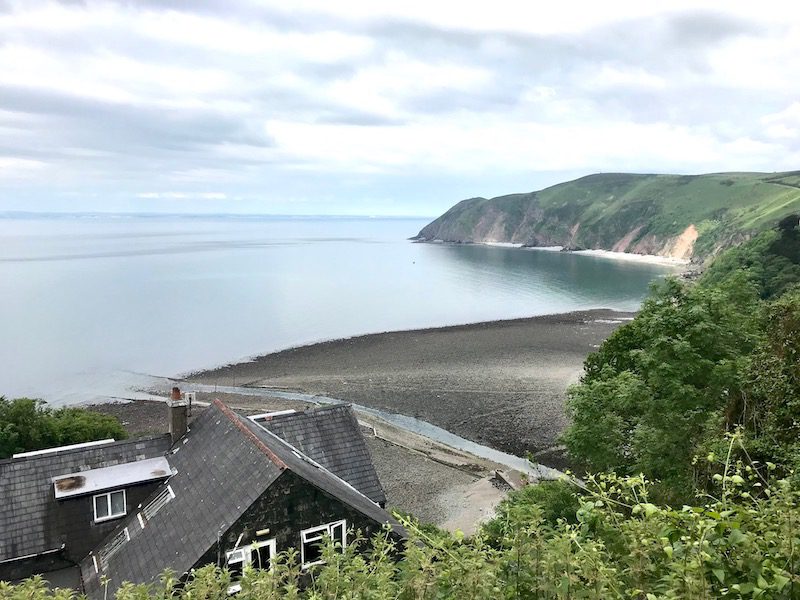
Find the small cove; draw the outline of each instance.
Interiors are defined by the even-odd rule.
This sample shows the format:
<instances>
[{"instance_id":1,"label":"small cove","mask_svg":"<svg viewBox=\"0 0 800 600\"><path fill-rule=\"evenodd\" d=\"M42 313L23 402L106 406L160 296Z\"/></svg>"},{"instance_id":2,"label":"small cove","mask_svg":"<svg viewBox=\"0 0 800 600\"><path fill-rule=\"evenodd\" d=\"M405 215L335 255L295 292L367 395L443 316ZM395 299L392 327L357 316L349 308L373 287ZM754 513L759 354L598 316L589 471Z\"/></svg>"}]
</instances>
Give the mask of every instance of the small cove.
<instances>
[{"instance_id":1,"label":"small cove","mask_svg":"<svg viewBox=\"0 0 800 600\"><path fill-rule=\"evenodd\" d=\"M406 240L423 226L427 219L308 218L206 216L202 217L82 215L0 219L0 331L5 342L0 351L0 395L40 397L60 405L126 396L151 373L167 376L228 363L293 346L375 332L421 328L557 313L599 307L635 311L652 281L674 270L660 265L626 263L595 257L484 246L415 244Z\"/></svg>"}]
</instances>

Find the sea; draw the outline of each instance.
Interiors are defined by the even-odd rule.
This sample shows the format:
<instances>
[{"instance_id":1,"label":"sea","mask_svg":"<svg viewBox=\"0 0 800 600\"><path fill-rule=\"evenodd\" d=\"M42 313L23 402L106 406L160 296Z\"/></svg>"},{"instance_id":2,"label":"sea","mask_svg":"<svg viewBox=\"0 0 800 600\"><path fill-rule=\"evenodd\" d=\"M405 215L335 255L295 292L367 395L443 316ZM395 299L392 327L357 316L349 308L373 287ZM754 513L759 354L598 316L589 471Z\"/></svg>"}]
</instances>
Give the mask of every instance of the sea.
<instances>
[{"instance_id":1,"label":"sea","mask_svg":"<svg viewBox=\"0 0 800 600\"><path fill-rule=\"evenodd\" d=\"M135 397L153 377L171 377L295 346L369 333L524 317L601 307L636 311L653 281L674 271L674 267L558 252L502 247L414 243L410 240L430 219L424 218L287 217L211 215L34 215L0 214L0 396L42 398L56 405Z\"/></svg>"}]
</instances>

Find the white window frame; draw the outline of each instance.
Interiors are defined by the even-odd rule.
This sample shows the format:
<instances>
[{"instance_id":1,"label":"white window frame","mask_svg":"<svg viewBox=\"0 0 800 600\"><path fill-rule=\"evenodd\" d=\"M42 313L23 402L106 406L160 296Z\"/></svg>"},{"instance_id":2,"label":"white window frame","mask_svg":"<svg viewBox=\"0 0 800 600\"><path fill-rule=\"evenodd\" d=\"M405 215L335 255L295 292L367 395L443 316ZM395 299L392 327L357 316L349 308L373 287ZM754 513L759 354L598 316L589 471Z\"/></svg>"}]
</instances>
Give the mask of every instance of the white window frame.
<instances>
[{"instance_id":1,"label":"white window frame","mask_svg":"<svg viewBox=\"0 0 800 600\"><path fill-rule=\"evenodd\" d=\"M270 564L267 570L272 570L272 561L276 555L276 541L274 538L269 540L255 542L250 545L248 555L249 564L253 565L252 559L252 555L253 551L266 546L270 546L270 554L269 556ZM257 566L255 567L263 569L263 566Z\"/></svg>"},{"instance_id":2,"label":"white window frame","mask_svg":"<svg viewBox=\"0 0 800 600\"><path fill-rule=\"evenodd\" d=\"M249 556L249 552L244 549L246 548L238 548L226 552L226 568L229 568L231 564L231 559L234 555L238 555L240 558L232 562L235 563L242 563L242 575ZM241 583L237 581L228 586L227 594L233 594L239 592L241 589Z\"/></svg>"},{"instance_id":3,"label":"white window frame","mask_svg":"<svg viewBox=\"0 0 800 600\"><path fill-rule=\"evenodd\" d=\"M315 565L324 564L325 561L321 559L315 561L307 562L305 557L307 544L315 542L321 542L326 533L331 538L334 543L340 542L342 550L346 549L347 542L347 524L346 520L339 520L328 524L307 529L301 531L301 559L302 569L307 569ZM342 527L342 540L333 538L333 530L338 527Z\"/></svg>"},{"instance_id":4,"label":"white window frame","mask_svg":"<svg viewBox=\"0 0 800 600\"><path fill-rule=\"evenodd\" d=\"M127 497L125 489L120 489L94 495L92 498L92 504L94 519L95 523L103 522L124 517L127 513ZM118 493L122 493L123 497L123 512L114 514L112 514L112 507L111 496ZM98 517L97 512L97 499L104 496L106 499L108 511L108 515L103 517Z\"/></svg>"},{"instance_id":5,"label":"white window frame","mask_svg":"<svg viewBox=\"0 0 800 600\"><path fill-rule=\"evenodd\" d=\"M237 563L242 563L242 573L248 565L252 565L252 553L253 551L266 546L270 547L270 565L268 570L272 570L272 561L276 555L276 541L274 538L269 540L257 541L252 543L226 552L226 568L230 565L232 556L237 555L241 558L232 562ZM227 589L228 594L233 594L241 591L241 582L235 581Z\"/></svg>"}]
</instances>

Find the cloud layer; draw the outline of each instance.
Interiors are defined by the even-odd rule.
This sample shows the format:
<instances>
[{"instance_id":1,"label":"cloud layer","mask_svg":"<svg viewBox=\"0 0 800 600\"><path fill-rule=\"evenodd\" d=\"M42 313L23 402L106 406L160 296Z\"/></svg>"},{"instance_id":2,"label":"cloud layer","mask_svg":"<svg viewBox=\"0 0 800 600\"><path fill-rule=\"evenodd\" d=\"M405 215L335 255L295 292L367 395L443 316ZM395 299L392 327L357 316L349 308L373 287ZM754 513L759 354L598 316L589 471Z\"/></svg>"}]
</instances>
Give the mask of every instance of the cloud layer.
<instances>
[{"instance_id":1,"label":"cloud layer","mask_svg":"<svg viewBox=\"0 0 800 600\"><path fill-rule=\"evenodd\" d=\"M666 10L641 2L543 4L499 0L471 10L470 3L296 0L287 4L216 1L52 2L0 0L0 210L135 210L366 214L435 214L462 197L528 190L594 171L697 172L728 170L779 170L800 168L800 13L789 4L671 2Z\"/></svg>"}]
</instances>

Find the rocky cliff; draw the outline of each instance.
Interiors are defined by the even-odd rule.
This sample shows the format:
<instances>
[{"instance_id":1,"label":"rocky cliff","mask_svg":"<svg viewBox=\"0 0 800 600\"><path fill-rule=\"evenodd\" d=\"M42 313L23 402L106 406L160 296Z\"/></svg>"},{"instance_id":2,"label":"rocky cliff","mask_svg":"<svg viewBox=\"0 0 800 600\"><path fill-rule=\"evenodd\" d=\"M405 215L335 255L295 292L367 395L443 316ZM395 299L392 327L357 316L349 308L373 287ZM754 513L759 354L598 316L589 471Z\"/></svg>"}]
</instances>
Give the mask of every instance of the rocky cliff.
<instances>
[{"instance_id":1,"label":"rocky cliff","mask_svg":"<svg viewBox=\"0 0 800 600\"><path fill-rule=\"evenodd\" d=\"M534 192L490 198L474 198L462 201L421 230L415 240L472 243L514 243L529 246L561 246L567 249L599 249L686 259L701 259L714 255L722 249L746 239L756 232L773 225L785 215L800 211L800 171L783 173L725 173L689 176L676 175L596 174Z\"/></svg>"}]
</instances>

